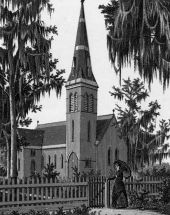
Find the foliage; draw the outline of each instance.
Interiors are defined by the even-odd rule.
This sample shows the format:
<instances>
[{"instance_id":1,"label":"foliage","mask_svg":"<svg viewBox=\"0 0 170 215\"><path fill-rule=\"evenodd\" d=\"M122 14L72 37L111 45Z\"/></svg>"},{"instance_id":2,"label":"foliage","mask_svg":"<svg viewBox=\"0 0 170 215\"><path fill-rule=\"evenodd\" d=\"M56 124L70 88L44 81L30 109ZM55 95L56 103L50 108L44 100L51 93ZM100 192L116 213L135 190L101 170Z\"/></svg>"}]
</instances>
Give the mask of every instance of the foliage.
<instances>
[{"instance_id":1,"label":"foliage","mask_svg":"<svg viewBox=\"0 0 170 215\"><path fill-rule=\"evenodd\" d=\"M89 215L89 211L88 207L87 207L84 205L80 206L82 207L77 207L75 208L71 211L72 210L66 211L62 208L64 207L59 207L58 210L54 211L51 213L46 210L39 211L31 210L27 212L21 213L17 211L13 211L9 213L6 214L9 215L51 215L49 214L55 215L53 214L58 215Z\"/></svg>"},{"instance_id":2,"label":"foliage","mask_svg":"<svg viewBox=\"0 0 170 215\"><path fill-rule=\"evenodd\" d=\"M61 88L64 82L62 75L63 71L57 70L56 65L58 61L52 58L52 54L50 52L52 37L53 34L57 34L57 30L56 26L46 26L41 17L41 12L46 9L50 15L53 11L52 5L49 0L41 0L33 1L35 0L26 1L14 0L16 1L9 0L1 1L1 12L0 16L1 20L0 25L0 38L3 43L0 48L0 87L9 99L10 107L10 123L11 161L11 176L16 178L17 170L16 164L17 158L17 149L16 130L19 123L22 125L28 125L31 121L31 119L25 117L30 109L34 112L41 110L41 106L35 104L40 100L40 96L50 92L51 90L55 90L57 97L61 92Z\"/></svg>"},{"instance_id":3,"label":"foliage","mask_svg":"<svg viewBox=\"0 0 170 215\"><path fill-rule=\"evenodd\" d=\"M147 196L147 194L145 195L141 198L141 194L139 194L135 191L132 191L128 193L129 199L129 208L135 209L139 209L155 211L165 214L166 214L166 206L165 202L162 201L161 195L161 193L159 197L151 196Z\"/></svg>"},{"instance_id":4,"label":"foliage","mask_svg":"<svg viewBox=\"0 0 170 215\"><path fill-rule=\"evenodd\" d=\"M85 172L84 170L81 174L78 170L78 167L74 166L76 167L72 167L73 171L73 177L77 178L76 179L76 180L89 178L90 177L97 177L101 176L101 174L100 170L96 171L94 169L90 169L90 170Z\"/></svg>"},{"instance_id":5,"label":"foliage","mask_svg":"<svg viewBox=\"0 0 170 215\"><path fill-rule=\"evenodd\" d=\"M81 174L78 170L78 167L76 166L74 167L72 167L73 173L73 178L76 178L77 182L81 176Z\"/></svg>"},{"instance_id":6,"label":"foliage","mask_svg":"<svg viewBox=\"0 0 170 215\"><path fill-rule=\"evenodd\" d=\"M157 164L152 165L145 167L141 170L140 169L140 173L143 175L156 176L166 177L170 176L170 167L169 163L162 163L161 165Z\"/></svg>"},{"instance_id":7,"label":"foliage","mask_svg":"<svg viewBox=\"0 0 170 215\"><path fill-rule=\"evenodd\" d=\"M61 174L55 170L55 167L53 163L48 163L50 164L47 164L46 168L45 166L43 172L43 176L47 178L48 179L53 179L54 180L56 178Z\"/></svg>"},{"instance_id":8,"label":"foliage","mask_svg":"<svg viewBox=\"0 0 170 215\"><path fill-rule=\"evenodd\" d=\"M167 141L169 138L170 125L170 121L166 122L165 120L160 121L160 127L159 131L155 132L156 123L156 119L159 113L160 106L157 101L150 102L147 109L143 109L140 103L144 102L149 95L147 91L144 86L143 82L138 79L132 80L128 79L123 81L121 88L113 87L113 92L110 94L119 100L124 102L126 106L124 109L116 104L117 117L117 121L115 124L118 128L119 133L121 138L123 138L127 145L128 151L128 162L132 169L135 170L140 167L143 167L144 164L154 163L157 161L162 162L163 158L170 156L170 152L167 150L169 145Z\"/></svg>"},{"instance_id":9,"label":"foliage","mask_svg":"<svg viewBox=\"0 0 170 215\"><path fill-rule=\"evenodd\" d=\"M140 192L134 191L132 191L128 193L129 201L129 207L132 208L139 208L137 209L145 208L147 204L148 200L148 192L147 192L144 190Z\"/></svg>"},{"instance_id":10,"label":"foliage","mask_svg":"<svg viewBox=\"0 0 170 215\"><path fill-rule=\"evenodd\" d=\"M79 207L74 208L73 212L71 212L75 215L88 215L89 213L88 214L89 210L85 205L82 205L81 208Z\"/></svg>"},{"instance_id":11,"label":"foliage","mask_svg":"<svg viewBox=\"0 0 170 215\"><path fill-rule=\"evenodd\" d=\"M0 176L4 177L5 175L6 177L7 171L6 173L6 168L2 166L0 166Z\"/></svg>"},{"instance_id":12,"label":"foliage","mask_svg":"<svg viewBox=\"0 0 170 215\"><path fill-rule=\"evenodd\" d=\"M32 178L41 180L41 174L35 171L31 174L30 178Z\"/></svg>"},{"instance_id":13,"label":"foliage","mask_svg":"<svg viewBox=\"0 0 170 215\"><path fill-rule=\"evenodd\" d=\"M165 178L163 181L163 185L160 189L160 197L162 198L160 198L163 203L165 204L170 202L170 178Z\"/></svg>"},{"instance_id":14,"label":"foliage","mask_svg":"<svg viewBox=\"0 0 170 215\"><path fill-rule=\"evenodd\" d=\"M111 61L114 66L116 72L120 72L121 75L121 69L128 64L131 64L132 59L134 62L134 68L139 70L140 75L144 77L150 84L153 80L153 78L159 76L160 81L163 82L164 89L169 84L170 74L169 76L170 64L170 4L169 0L112 0L106 5L100 5L99 7L104 15L107 30L108 30L107 40L109 55Z\"/></svg>"}]
</instances>

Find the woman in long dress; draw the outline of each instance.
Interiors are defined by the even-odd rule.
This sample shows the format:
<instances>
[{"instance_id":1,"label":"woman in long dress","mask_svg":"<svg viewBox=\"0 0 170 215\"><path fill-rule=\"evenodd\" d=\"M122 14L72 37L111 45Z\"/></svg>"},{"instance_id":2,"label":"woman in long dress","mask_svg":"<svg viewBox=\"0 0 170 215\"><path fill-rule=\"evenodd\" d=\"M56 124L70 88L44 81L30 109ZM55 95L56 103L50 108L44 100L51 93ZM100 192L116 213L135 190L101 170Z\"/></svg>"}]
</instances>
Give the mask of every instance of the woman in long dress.
<instances>
[{"instance_id":1,"label":"woman in long dress","mask_svg":"<svg viewBox=\"0 0 170 215\"><path fill-rule=\"evenodd\" d=\"M116 162L114 162L114 166L116 170L116 176L113 177L108 179L108 180L112 180L115 179L115 180L112 192L112 207L116 208L117 206L117 201L121 194L123 193L125 198L126 204L125 208L126 207L128 207L128 200L126 191L124 182L123 181L123 168L121 168L120 164Z\"/></svg>"}]
</instances>

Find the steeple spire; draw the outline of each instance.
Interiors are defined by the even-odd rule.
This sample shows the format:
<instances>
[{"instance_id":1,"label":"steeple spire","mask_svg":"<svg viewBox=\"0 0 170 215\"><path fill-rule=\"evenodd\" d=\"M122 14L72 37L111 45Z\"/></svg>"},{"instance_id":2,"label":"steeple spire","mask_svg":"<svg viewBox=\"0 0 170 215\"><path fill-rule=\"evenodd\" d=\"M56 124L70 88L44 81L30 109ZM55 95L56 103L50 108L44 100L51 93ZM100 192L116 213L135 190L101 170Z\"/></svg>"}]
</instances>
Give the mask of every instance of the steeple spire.
<instances>
[{"instance_id":1,"label":"steeple spire","mask_svg":"<svg viewBox=\"0 0 170 215\"><path fill-rule=\"evenodd\" d=\"M77 80L75 79L81 78L95 82L97 82L96 81L92 72L90 55L88 41L87 33L85 16L84 9L84 0L81 0L81 6L79 20L78 26L76 39L72 66L70 75L68 79L68 81Z\"/></svg>"}]
</instances>

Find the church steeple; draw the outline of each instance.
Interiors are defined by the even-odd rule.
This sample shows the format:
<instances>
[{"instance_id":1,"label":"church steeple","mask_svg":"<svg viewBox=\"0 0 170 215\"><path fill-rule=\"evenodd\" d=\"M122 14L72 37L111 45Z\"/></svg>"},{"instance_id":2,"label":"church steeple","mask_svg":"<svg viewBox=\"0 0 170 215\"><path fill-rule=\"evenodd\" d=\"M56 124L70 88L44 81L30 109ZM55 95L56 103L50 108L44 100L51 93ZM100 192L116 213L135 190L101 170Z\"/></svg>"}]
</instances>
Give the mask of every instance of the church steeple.
<instances>
[{"instance_id":1,"label":"church steeple","mask_svg":"<svg viewBox=\"0 0 170 215\"><path fill-rule=\"evenodd\" d=\"M87 33L85 16L84 9L84 0L81 0L81 8L80 13L76 39L74 53L72 66L70 75L68 79L68 81L76 80L76 79L80 78L96 82L96 81L92 72L91 62L90 55L89 47L88 42L88 38Z\"/></svg>"},{"instance_id":2,"label":"church steeple","mask_svg":"<svg viewBox=\"0 0 170 215\"><path fill-rule=\"evenodd\" d=\"M95 162L91 163L95 157L96 128L97 114L97 96L98 86L93 75L91 66L89 49L85 18L84 9L84 0L81 0L81 7L78 26L75 46L73 59L73 63L70 75L68 80L66 84L66 91L67 95L66 102L66 111L67 115L66 120L67 121L66 128L67 129L66 136L66 143L67 171L69 177L72 177L73 173L73 167L77 167L79 172L85 171L89 171L90 168L94 168Z\"/></svg>"}]
</instances>

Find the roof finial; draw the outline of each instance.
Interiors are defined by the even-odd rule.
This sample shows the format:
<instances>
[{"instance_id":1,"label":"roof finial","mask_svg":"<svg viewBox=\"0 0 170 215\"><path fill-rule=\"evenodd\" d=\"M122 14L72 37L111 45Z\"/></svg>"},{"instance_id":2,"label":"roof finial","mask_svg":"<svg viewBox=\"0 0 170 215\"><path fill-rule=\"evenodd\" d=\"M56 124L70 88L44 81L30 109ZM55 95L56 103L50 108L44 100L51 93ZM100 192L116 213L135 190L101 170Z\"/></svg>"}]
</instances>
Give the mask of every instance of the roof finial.
<instances>
[{"instance_id":1,"label":"roof finial","mask_svg":"<svg viewBox=\"0 0 170 215\"><path fill-rule=\"evenodd\" d=\"M83 4L85 0L81 0L82 5Z\"/></svg>"}]
</instances>

